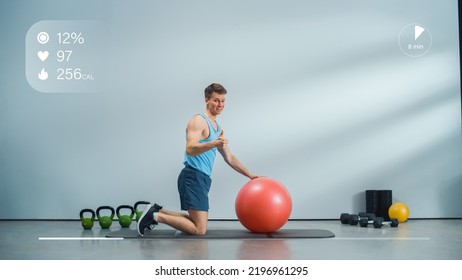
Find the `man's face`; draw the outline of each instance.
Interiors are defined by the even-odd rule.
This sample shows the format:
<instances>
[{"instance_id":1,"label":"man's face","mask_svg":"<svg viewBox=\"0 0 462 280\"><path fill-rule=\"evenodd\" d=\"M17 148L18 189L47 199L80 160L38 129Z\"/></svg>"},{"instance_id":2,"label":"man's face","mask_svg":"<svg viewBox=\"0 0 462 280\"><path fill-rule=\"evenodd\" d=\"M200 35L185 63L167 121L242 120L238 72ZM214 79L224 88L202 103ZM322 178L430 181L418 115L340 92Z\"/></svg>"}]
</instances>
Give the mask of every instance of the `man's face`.
<instances>
[{"instance_id":1,"label":"man's face","mask_svg":"<svg viewBox=\"0 0 462 280\"><path fill-rule=\"evenodd\" d=\"M219 94L215 92L213 92L210 98L211 99L206 99L206 103L207 107L211 113L215 115L219 115L222 111L224 109L225 103L225 94Z\"/></svg>"}]
</instances>

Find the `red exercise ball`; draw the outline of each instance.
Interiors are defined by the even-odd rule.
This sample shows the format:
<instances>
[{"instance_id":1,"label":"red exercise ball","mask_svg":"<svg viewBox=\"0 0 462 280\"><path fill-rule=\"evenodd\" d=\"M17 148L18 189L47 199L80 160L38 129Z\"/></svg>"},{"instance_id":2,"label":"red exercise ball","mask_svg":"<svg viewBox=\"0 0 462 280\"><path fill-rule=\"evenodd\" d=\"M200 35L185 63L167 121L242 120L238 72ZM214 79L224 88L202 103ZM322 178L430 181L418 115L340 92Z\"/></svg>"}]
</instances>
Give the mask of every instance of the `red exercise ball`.
<instances>
[{"instance_id":1,"label":"red exercise ball","mask_svg":"<svg viewBox=\"0 0 462 280\"><path fill-rule=\"evenodd\" d=\"M292 210L292 201L289 193L285 186L276 180L265 177L260 177L250 181L243 186L236 197L235 204L235 210L238 218L242 225L250 231L261 233L270 233L275 231L282 227L287 222Z\"/></svg>"}]
</instances>

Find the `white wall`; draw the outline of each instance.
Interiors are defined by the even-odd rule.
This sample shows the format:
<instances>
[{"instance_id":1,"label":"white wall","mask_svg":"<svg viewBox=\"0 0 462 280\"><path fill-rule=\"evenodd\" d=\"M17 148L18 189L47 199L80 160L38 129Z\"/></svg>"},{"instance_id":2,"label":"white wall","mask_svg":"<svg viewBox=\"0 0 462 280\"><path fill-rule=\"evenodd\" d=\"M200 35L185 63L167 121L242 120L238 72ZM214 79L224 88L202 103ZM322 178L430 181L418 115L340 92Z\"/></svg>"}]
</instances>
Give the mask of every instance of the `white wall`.
<instances>
[{"instance_id":1,"label":"white wall","mask_svg":"<svg viewBox=\"0 0 462 280\"><path fill-rule=\"evenodd\" d=\"M47 218L77 218L80 209L109 205L132 204L139 200L148 200L179 210L176 182L182 163L185 140L184 128L190 117L204 109L203 90L211 82L220 82L228 89L227 106L219 121L230 141L230 148L247 167L257 174L273 177L284 183L293 196L293 218L337 218L340 213L365 210L364 189L393 189L394 199L408 203L413 218L432 217L462 217L462 176L460 83L457 12L457 1L337 1L99 1L59 1L3 1L0 5L0 25L10 27L1 29L0 110L0 219ZM106 24L108 33L102 36L108 60L103 62L108 79L99 93L42 93L29 86L24 74L24 38L29 28L38 21L51 19L98 19ZM210 218L234 218L234 198L246 179L229 168L218 157L212 179ZM422 23L432 32L432 49L424 57L414 58L405 55L398 46L398 34L409 23Z\"/></svg>"}]
</instances>

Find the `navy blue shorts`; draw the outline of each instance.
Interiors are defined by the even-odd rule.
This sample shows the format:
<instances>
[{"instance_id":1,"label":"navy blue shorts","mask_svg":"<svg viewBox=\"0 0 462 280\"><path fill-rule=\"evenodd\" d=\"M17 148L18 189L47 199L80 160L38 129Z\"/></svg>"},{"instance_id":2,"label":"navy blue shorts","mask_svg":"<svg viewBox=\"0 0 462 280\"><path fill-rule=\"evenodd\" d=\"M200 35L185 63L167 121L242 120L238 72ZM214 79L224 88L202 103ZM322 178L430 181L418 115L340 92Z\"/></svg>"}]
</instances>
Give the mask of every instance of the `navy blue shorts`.
<instances>
[{"instance_id":1,"label":"navy blue shorts","mask_svg":"<svg viewBox=\"0 0 462 280\"><path fill-rule=\"evenodd\" d=\"M210 189L211 183L211 178L204 173L189 166L185 166L180 173L178 180L178 188L180 199L181 209L186 211L190 209L200 211L208 211L209 207L208 194Z\"/></svg>"}]
</instances>

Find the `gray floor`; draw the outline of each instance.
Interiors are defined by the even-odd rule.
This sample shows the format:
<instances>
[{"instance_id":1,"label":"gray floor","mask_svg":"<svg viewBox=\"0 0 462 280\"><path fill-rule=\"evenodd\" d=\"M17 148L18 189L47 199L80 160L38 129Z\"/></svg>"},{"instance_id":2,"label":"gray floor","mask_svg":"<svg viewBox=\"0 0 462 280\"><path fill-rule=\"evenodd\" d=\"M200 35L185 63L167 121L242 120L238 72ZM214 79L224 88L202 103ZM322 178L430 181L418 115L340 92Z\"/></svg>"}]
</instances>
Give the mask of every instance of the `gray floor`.
<instances>
[{"instance_id":1,"label":"gray floor","mask_svg":"<svg viewBox=\"0 0 462 280\"><path fill-rule=\"evenodd\" d=\"M268 259L313 260L360 260L364 259L383 260L407 259L418 260L462 260L462 219L456 220L411 220L395 228L385 227L381 229L363 228L356 226L343 225L338 221L290 221L283 227L297 229L301 228L324 229L332 231L337 237L326 239L245 240L228 239L222 240L77 240L38 240L42 237L104 237L109 230L103 230L97 225L91 230L83 230L78 221L0 221L0 260L33 260L44 259L48 260L113 259L127 260L160 259L164 260L185 259L203 260L207 259L228 260L243 259L247 260ZM238 229L243 227L236 221L211 221L208 228L221 229ZM116 221L110 230L119 230L120 227ZM133 223L131 228L136 229Z\"/></svg>"}]
</instances>

